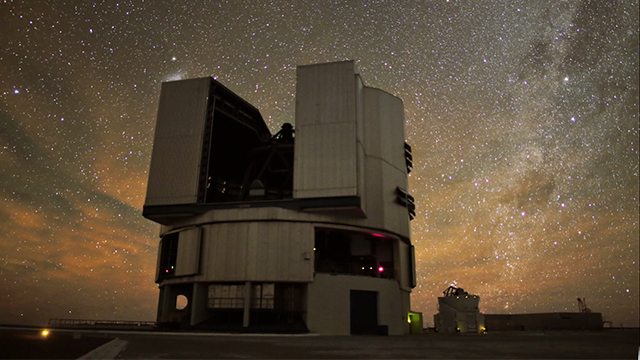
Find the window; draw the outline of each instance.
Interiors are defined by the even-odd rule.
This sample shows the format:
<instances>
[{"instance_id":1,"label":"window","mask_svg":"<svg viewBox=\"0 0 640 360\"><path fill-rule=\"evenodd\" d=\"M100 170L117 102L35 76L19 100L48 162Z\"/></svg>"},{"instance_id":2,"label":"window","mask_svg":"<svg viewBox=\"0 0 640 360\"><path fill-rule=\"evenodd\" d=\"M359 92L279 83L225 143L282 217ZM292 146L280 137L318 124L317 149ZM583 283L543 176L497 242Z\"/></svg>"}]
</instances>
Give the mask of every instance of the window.
<instances>
[{"instance_id":1,"label":"window","mask_svg":"<svg viewBox=\"0 0 640 360\"><path fill-rule=\"evenodd\" d=\"M280 309L286 312L303 312L302 304L303 290L303 285L299 284L279 284L280 288L278 292L278 297L281 302Z\"/></svg>"},{"instance_id":2,"label":"window","mask_svg":"<svg viewBox=\"0 0 640 360\"><path fill-rule=\"evenodd\" d=\"M213 284L209 286L208 295L208 308L230 309L244 308L245 302L245 284ZM274 309L275 301L275 283L251 284L251 309Z\"/></svg>"},{"instance_id":3,"label":"window","mask_svg":"<svg viewBox=\"0 0 640 360\"><path fill-rule=\"evenodd\" d=\"M158 272L158 282L175 276L176 265L177 261L178 245L179 233L174 233L163 236L160 247L160 258Z\"/></svg>"},{"instance_id":4,"label":"window","mask_svg":"<svg viewBox=\"0 0 640 360\"><path fill-rule=\"evenodd\" d=\"M244 308L244 302L245 298L244 291L244 285L240 284L213 284L209 286L208 293L208 300L207 304L209 308L222 308L226 309L239 308Z\"/></svg>"},{"instance_id":5,"label":"window","mask_svg":"<svg viewBox=\"0 0 640 360\"><path fill-rule=\"evenodd\" d=\"M252 290L251 297L252 299L251 308L256 309L273 309L274 307L275 283L266 283L264 284L252 284Z\"/></svg>"},{"instance_id":6,"label":"window","mask_svg":"<svg viewBox=\"0 0 640 360\"><path fill-rule=\"evenodd\" d=\"M394 261L394 239L382 235L324 228L317 228L315 234L315 271L319 273L331 273L395 279Z\"/></svg>"}]
</instances>

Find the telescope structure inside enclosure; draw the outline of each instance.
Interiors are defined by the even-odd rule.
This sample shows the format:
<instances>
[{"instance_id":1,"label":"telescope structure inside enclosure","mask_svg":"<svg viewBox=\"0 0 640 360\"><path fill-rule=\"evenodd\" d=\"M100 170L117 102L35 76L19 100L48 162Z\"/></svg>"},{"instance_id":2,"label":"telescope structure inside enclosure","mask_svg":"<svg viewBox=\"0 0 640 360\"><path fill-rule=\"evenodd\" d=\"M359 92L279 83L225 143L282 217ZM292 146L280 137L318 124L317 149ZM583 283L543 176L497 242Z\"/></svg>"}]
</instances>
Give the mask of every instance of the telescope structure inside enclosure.
<instances>
[{"instance_id":1,"label":"telescope structure inside enclosure","mask_svg":"<svg viewBox=\"0 0 640 360\"><path fill-rule=\"evenodd\" d=\"M408 190L407 176L411 168L411 149L404 138L404 110L402 100L381 90L365 86L353 61L301 66L297 68L295 128L286 123L273 135L256 108L210 77L164 82L162 86L143 217L161 224L156 280L160 289L157 323L169 327L228 331L311 332L326 335L370 334L410 334L410 293L416 282L413 246L410 241L409 220L415 216L415 206Z\"/></svg>"}]
</instances>

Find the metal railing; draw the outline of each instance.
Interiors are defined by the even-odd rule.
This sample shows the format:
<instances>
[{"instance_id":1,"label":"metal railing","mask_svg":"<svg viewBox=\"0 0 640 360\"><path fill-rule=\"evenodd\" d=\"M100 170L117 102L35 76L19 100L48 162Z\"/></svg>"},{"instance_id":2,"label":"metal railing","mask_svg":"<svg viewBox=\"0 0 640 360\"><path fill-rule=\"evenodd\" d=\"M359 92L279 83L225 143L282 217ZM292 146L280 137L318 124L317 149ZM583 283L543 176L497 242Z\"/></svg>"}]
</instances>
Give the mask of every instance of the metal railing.
<instances>
[{"instance_id":1,"label":"metal railing","mask_svg":"<svg viewBox=\"0 0 640 360\"><path fill-rule=\"evenodd\" d=\"M73 327L86 326L98 326L121 327L152 327L156 325L156 321L143 321L121 320L107 320L85 319L73 319L51 318L48 323L48 326L53 327L58 327L69 326Z\"/></svg>"}]
</instances>

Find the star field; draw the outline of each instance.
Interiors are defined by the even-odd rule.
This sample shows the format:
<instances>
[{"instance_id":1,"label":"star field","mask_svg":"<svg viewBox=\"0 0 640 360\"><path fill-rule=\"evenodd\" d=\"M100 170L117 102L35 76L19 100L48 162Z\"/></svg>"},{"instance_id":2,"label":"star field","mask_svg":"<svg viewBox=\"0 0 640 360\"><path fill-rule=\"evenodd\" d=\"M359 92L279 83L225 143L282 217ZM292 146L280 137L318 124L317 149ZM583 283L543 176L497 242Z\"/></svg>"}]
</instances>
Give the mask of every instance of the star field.
<instances>
[{"instance_id":1,"label":"star field","mask_svg":"<svg viewBox=\"0 0 640 360\"><path fill-rule=\"evenodd\" d=\"M481 297L480 308L485 313L578 311L576 297L585 297L589 307L617 325L638 326L639 295L638 152L638 65L638 0L605 2L582 0L550 1L469 1L443 0L416 2L382 1L252 1L242 5L229 1L58 1L0 1L0 208L0 323L45 324L50 317L154 320L158 293L154 279L159 227L141 216L161 82L192 77L212 76L258 108L274 133L284 121L294 123L296 65L355 59L364 82L404 100L407 142L413 146L414 166L409 185L416 200L418 216L412 222L412 239L417 251L418 286L412 294L412 308L425 314L426 325L434 326L431 315L437 312L437 298L451 283Z\"/></svg>"}]
</instances>

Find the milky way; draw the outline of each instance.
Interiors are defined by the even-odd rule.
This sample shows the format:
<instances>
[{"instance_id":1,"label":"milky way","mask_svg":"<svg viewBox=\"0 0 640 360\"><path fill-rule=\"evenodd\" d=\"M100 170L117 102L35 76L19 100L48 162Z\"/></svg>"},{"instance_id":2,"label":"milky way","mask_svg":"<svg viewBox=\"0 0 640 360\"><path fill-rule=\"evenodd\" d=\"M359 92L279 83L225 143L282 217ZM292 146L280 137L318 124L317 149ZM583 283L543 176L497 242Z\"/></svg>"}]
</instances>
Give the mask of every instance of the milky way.
<instances>
[{"instance_id":1,"label":"milky way","mask_svg":"<svg viewBox=\"0 0 640 360\"><path fill-rule=\"evenodd\" d=\"M481 310L486 313L578 311L577 297L585 297L589 307L617 325L638 326L639 290L638 158L638 1L629 1L346 1L103 1L3 1L0 5L0 210L0 323L44 324L50 318L154 320L158 293L154 278L159 226L141 217L160 88L162 81L211 75L259 109L272 131L295 118L295 66L353 58L365 83L404 99L407 141L413 146L414 168L409 184L417 204L417 218L412 221L412 240L417 250L418 287L412 293L412 309L424 312L428 326L437 310L437 298L451 283L481 297Z\"/></svg>"}]
</instances>

